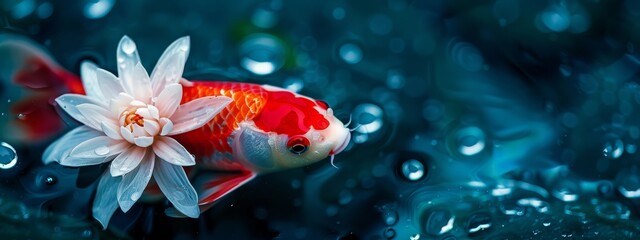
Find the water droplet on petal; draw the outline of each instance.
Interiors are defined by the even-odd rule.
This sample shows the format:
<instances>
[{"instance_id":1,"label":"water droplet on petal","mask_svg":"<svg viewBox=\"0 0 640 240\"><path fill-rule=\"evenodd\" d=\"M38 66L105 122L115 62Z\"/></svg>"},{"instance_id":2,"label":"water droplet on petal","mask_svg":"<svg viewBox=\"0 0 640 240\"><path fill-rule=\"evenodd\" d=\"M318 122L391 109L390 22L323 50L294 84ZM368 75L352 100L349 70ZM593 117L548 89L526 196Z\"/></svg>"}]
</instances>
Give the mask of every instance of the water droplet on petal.
<instances>
[{"instance_id":1,"label":"water droplet on petal","mask_svg":"<svg viewBox=\"0 0 640 240\"><path fill-rule=\"evenodd\" d=\"M137 201L140 197L142 192L140 191L136 191L130 196L132 197L130 197L132 201Z\"/></svg>"},{"instance_id":2,"label":"water droplet on petal","mask_svg":"<svg viewBox=\"0 0 640 240\"><path fill-rule=\"evenodd\" d=\"M94 150L95 154L102 156L104 156L108 154L109 154L110 151L108 147L106 146L100 146L98 147Z\"/></svg>"},{"instance_id":3,"label":"water droplet on petal","mask_svg":"<svg viewBox=\"0 0 640 240\"><path fill-rule=\"evenodd\" d=\"M133 54L136 50L137 46L136 48L135 42L134 42L130 39L126 39L128 40L124 40L122 44L122 49L125 54Z\"/></svg>"}]
</instances>

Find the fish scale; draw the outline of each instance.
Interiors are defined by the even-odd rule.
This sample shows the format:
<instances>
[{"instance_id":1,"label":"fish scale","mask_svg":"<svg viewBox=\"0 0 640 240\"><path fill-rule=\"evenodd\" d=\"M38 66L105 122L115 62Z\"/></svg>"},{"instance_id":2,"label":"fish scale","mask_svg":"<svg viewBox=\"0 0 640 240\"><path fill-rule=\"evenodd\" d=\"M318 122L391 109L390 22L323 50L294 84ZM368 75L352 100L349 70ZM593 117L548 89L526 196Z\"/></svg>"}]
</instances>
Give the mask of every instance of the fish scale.
<instances>
[{"instance_id":1,"label":"fish scale","mask_svg":"<svg viewBox=\"0 0 640 240\"><path fill-rule=\"evenodd\" d=\"M183 95L181 104L203 97L212 96L226 96L232 98L232 102L209 122L199 129L175 136L190 152L200 156L210 156L216 151L223 153L231 153L232 149L227 140L232 133L239 125L243 121L251 120L263 110L267 99L267 92L261 85L246 83L220 82L194 82L192 87L183 87Z\"/></svg>"}]
</instances>

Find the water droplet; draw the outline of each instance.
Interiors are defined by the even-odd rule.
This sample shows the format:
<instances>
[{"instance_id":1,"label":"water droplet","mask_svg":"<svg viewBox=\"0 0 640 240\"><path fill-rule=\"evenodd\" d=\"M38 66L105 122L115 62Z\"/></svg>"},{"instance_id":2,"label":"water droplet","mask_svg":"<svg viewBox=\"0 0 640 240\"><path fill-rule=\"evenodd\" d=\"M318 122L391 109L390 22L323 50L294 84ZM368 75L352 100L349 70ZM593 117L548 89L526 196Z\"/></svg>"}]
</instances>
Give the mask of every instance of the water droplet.
<instances>
[{"instance_id":1,"label":"water droplet","mask_svg":"<svg viewBox=\"0 0 640 240\"><path fill-rule=\"evenodd\" d=\"M396 235L396 231L392 228L386 228L383 233L383 237L385 237L387 239L393 239Z\"/></svg>"},{"instance_id":2,"label":"water droplet","mask_svg":"<svg viewBox=\"0 0 640 240\"><path fill-rule=\"evenodd\" d=\"M444 108L443 104L436 100L427 100L424 105L422 112L424 118L429 121L435 121L441 118L444 113Z\"/></svg>"},{"instance_id":3,"label":"water droplet","mask_svg":"<svg viewBox=\"0 0 640 240\"><path fill-rule=\"evenodd\" d=\"M612 194L614 189L613 185L611 182L607 181L603 181L599 183L598 182L597 191L598 193L603 196L608 196Z\"/></svg>"},{"instance_id":4,"label":"water droplet","mask_svg":"<svg viewBox=\"0 0 640 240\"><path fill-rule=\"evenodd\" d=\"M283 83L283 87L288 90L293 92L297 92L301 91L304 87L304 81L298 78L289 78Z\"/></svg>"},{"instance_id":5,"label":"water droplet","mask_svg":"<svg viewBox=\"0 0 640 240\"><path fill-rule=\"evenodd\" d=\"M383 110L376 105L368 103L357 105L353 111L353 116L356 124L361 125L355 131L365 134L371 134L376 132L382 128L383 124Z\"/></svg>"},{"instance_id":6,"label":"water droplet","mask_svg":"<svg viewBox=\"0 0 640 240\"><path fill-rule=\"evenodd\" d=\"M369 22L369 27L372 32L379 35L385 35L392 31L393 25L393 24L391 20L388 16L380 14L379 14L372 16Z\"/></svg>"},{"instance_id":7,"label":"water droplet","mask_svg":"<svg viewBox=\"0 0 640 240\"><path fill-rule=\"evenodd\" d=\"M500 211L504 214L510 216L523 216L525 213L526 209L520 206L504 203L500 206Z\"/></svg>"},{"instance_id":8,"label":"water droplet","mask_svg":"<svg viewBox=\"0 0 640 240\"><path fill-rule=\"evenodd\" d=\"M624 196L628 198L636 198L640 197L640 177L636 171L630 170L623 170L616 176L616 180L615 182L618 187L618 191Z\"/></svg>"},{"instance_id":9,"label":"water droplet","mask_svg":"<svg viewBox=\"0 0 640 240\"><path fill-rule=\"evenodd\" d=\"M122 45L122 50L125 54L129 55L134 53L135 52L137 47L136 46L135 42L133 40L126 38L128 39L123 40ZM123 66L127 66L125 65L121 64ZM124 58L123 61L124 63Z\"/></svg>"},{"instance_id":10,"label":"water droplet","mask_svg":"<svg viewBox=\"0 0 640 240\"><path fill-rule=\"evenodd\" d=\"M340 7L336 8L332 11L332 13L333 17L338 20L342 20L345 17L346 13L344 9Z\"/></svg>"},{"instance_id":11,"label":"water droplet","mask_svg":"<svg viewBox=\"0 0 640 240\"><path fill-rule=\"evenodd\" d=\"M425 170L424 165L421 161L414 159L410 159L403 162L401 167L401 171L404 177L408 180L413 181L417 181L423 178L425 174Z\"/></svg>"},{"instance_id":12,"label":"water droplet","mask_svg":"<svg viewBox=\"0 0 640 240\"><path fill-rule=\"evenodd\" d=\"M13 167L17 164L18 158L18 156L15 149L10 145L9 144L4 142L0 142L0 169L9 169Z\"/></svg>"},{"instance_id":13,"label":"water droplet","mask_svg":"<svg viewBox=\"0 0 640 240\"><path fill-rule=\"evenodd\" d=\"M339 195L339 204L344 205L345 205L352 201L353 196L352 195L350 191L344 190L346 191L342 191Z\"/></svg>"},{"instance_id":14,"label":"water droplet","mask_svg":"<svg viewBox=\"0 0 640 240\"><path fill-rule=\"evenodd\" d=\"M258 8L254 13L251 18L251 22L256 26L261 28L265 28L265 29L274 27L276 25L278 21L278 17L272 10L263 8Z\"/></svg>"},{"instance_id":15,"label":"water droplet","mask_svg":"<svg viewBox=\"0 0 640 240\"><path fill-rule=\"evenodd\" d=\"M620 157L623 154L624 150L624 144L621 139L611 139L606 142L602 151L604 156L610 159L616 159Z\"/></svg>"},{"instance_id":16,"label":"water droplet","mask_svg":"<svg viewBox=\"0 0 640 240\"><path fill-rule=\"evenodd\" d=\"M332 216L336 216L338 212L338 207L334 205L332 205L328 206L325 210L325 213L326 215L331 217Z\"/></svg>"},{"instance_id":17,"label":"water droplet","mask_svg":"<svg viewBox=\"0 0 640 240\"><path fill-rule=\"evenodd\" d=\"M84 7L84 16L90 19L98 19L103 17L107 15L113 7L115 0L88 0L85 2L87 2L85 6Z\"/></svg>"},{"instance_id":18,"label":"water droplet","mask_svg":"<svg viewBox=\"0 0 640 240\"><path fill-rule=\"evenodd\" d=\"M550 30L556 32L561 32L566 30L570 27L571 21L571 17L569 12L564 6L558 5L553 5L545 11L541 13L540 18L545 27Z\"/></svg>"},{"instance_id":19,"label":"water droplet","mask_svg":"<svg viewBox=\"0 0 640 240\"><path fill-rule=\"evenodd\" d=\"M576 184L575 182L568 180L561 180L554 186L551 192L553 196L562 201L567 202L572 202L578 200L579 196L577 192L579 188Z\"/></svg>"},{"instance_id":20,"label":"water droplet","mask_svg":"<svg viewBox=\"0 0 640 240\"><path fill-rule=\"evenodd\" d=\"M395 225L398 221L399 215L398 217L398 213L395 210L387 208L382 213L382 218L385 224L386 224L389 226Z\"/></svg>"},{"instance_id":21,"label":"water droplet","mask_svg":"<svg viewBox=\"0 0 640 240\"><path fill-rule=\"evenodd\" d=\"M629 219L630 215L631 212L630 212L629 208L622 204L617 202L606 202L595 206L595 211L597 215L603 218L611 220L614 220Z\"/></svg>"},{"instance_id":22,"label":"water droplet","mask_svg":"<svg viewBox=\"0 0 640 240\"><path fill-rule=\"evenodd\" d=\"M54 176L49 176L45 178L44 183L49 186L55 185L57 182L58 181L56 177Z\"/></svg>"},{"instance_id":23,"label":"water droplet","mask_svg":"<svg viewBox=\"0 0 640 240\"><path fill-rule=\"evenodd\" d=\"M16 4L11 8L11 12L14 18L16 19L20 19L29 16L34 10L36 6L36 1L34 0L18 0L20 1L12 2ZM7 6L6 4L3 6ZM9 7L12 5L8 5Z\"/></svg>"},{"instance_id":24,"label":"water droplet","mask_svg":"<svg viewBox=\"0 0 640 240\"><path fill-rule=\"evenodd\" d=\"M242 43L239 49L241 58L240 64L243 68L252 73L258 75L266 75L271 74L280 69L284 64L285 50L281 41L273 35L265 34L254 34L247 37Z\"/></svg>"},{"instance_id":25,"label":"water droplet","mask_svg":"<svg viewBox=\"0 0 640 240\"><path fill-rule=\"evenodd\" d=\"M86 229L88 230L84 230L82 234L82 237L85 238L89 238L93 236L93 233L91 229Z\"/></svg>"},{"instance_id":26,"label":"water droplet","mask_svg":"<svg viewBox=\"0 0 640 240\"><path fill-rule=\"evenodd\" d=\"M402 73L402 71L394 69L387 71L387 80L386 82L388 87L392 89L401 89L405 84L405 79Z\"/></svg>"},{"instance_id":27,"label":"water droplet","mask_svg":"<svg viewBox=\"0 0 640 240\"><path fill-rule=\"evenodd\" d=\"M425 232L429 234L438 236L444 234L448 232L452 229L454 225L455 217L450 211L446 210L433 210L428 216L426 220L425 228Z\"/></svg>"},{"instance_id":28,"label":"water droplet","mask_svg":"<svg viewBox=\"0 0 640 240\"><path fill-rule=\"evenodd\" d=\"M17 115L17 118L21 120L25 120L27 117L27 115L23 113L21 113Z\"/></svg>"},{"instance_id":29,"label":"water droplet","mask_svg":"<svg viewBox=\"0 0 640 240\"><path fill-rule=\"evenodd\" d=\"M141 197L142 191L136 191L132 193L130 197L130 198L132 201L136 201Z\"/></svg>"},{"instance_id":30,"label":"water droplet","mask_svg":"<svg viewBox=\"0 0 640 240\"><path fill-rule=\"evenodd\" d=\"M547 227L551 225L551 223L549 222L543 222L543 226Z\"/></svg>"},{"instance_id":31,"label":"water droplet","mask_svg":"<svg viewBox=\"0 0 640 240\"><path fill-rule=\"evenodd\" d=\"M108 154L109 154L110 150L109 151L109 147L105 146L100 146L98 147L94 150L95 154L102 156L104 156Z\"/></svg>"},{"instance_id":32,"label":"water droplet","mask_svg":"<svg viewBox=\"0 0 640 240\"><path fill-rule=\"evenodd\" d=\"M586 214L586 210L583 206L576 204L566 204L564 208L564 213L568 215L576 216L581 217L585 217L587 213Z\"/></svg>"},{"instance_id":33,"label":"water droplet","mask_svg":"<svg viewBox=\"0 0 640 240\"><path fill-rule=\"evenodd\" d=\"M449 144L449 149L452 150L455 155L469 156L473 156L478 154L482 152L485 148L485 142L486 140L484 132L479 128L474 126L470 126L461 129L457 131L452 139Z\"/></svg>"},{"instance_id":34,"label":"water droplet","mask_svg":"<svg viewBox=\"0 0 640 240\"><path fill-rule=\"evenodd\" d=\"M467 229L468 233L474 233L490 228L492 225L492 220L490 215L485 213L477 213L472 215L469 219L467 223Z\"/></svg>"},{"instance_id":35,"label":"water droplet","mask_svg":"<svg viewBox=\"0 0 640 240\"><path fill-rule=\"evenodd\" d=\"M493 196L498 197L507 195L511 194L512 190L512 188L504 186L505 185L497 185L496 188L492 189L491 194Z\"/></svg>"},{"instance_id":36,"label":"water droplet","mask_svg":"<svg viewBox=\"0 0 640 240\"><path fill-rule=\"evenodd\" d=\"M464 69L473 72L479 71L483 68L484 64L484 59L482 55L478 49L470 43L464 42L458 42L454 40L449 44L450 48L449 53L452 60Z\"/></svg>"},{"instance_id":37,"label":"water droplet","mask_svg":"<svg viewBox=\"0 0 640 240\"><path fill-rule=\"evenodd\" d=\"M569 112L567 112L563 114L561 118L561 121L563 125L569 128L573 128L577 126L578 120L577 116L573 113Z\"/></svg>"},{"instance_id":38,"label":"water droplet","mask_svg":"<svg viewBox=\"0 0 640 240\"><path fill-rule=\"evenodd\" d=\"M585 12L583 13L573 14L570 19L571 25L569 31L573 33L580 33L584 32L588 30L590 26L590 19L589 15Z\"/></svg>"},{"instance_id":39,"label":"water droplet","mask_svg":"<svg viewBox=\"0 0 640 240\"><path fill-rule=\"evenodd\" d=\"M355 64L361 61L362 59L362 51L359 46L356 45L352 43L346 43L339 48L339 54L340 56L346 63L351 64Z\"/></svg>"},{"instance_id":40,"label":"water droplet","mask_svg":"<svg viewBox=\"0 0 640 240\"><path fill-rule=\"evenodd\" d=\"M51 16L53 12L53 5L49 2L42 2L38 7L36 11L37 14L40 19L45 19Z\"/></svg>"},{"instance_id":41,"label":"water droplet","mask_svg":"<svg viewBox=\"0 0 640 240\"><path fill-rule=\"evenodd\" d=\"M568 77L571 76L572 72L572 68L569 66L563 64L559 66L559 70L564 77Z\"/></svg>"},{"instance_id":42,"label":"water droplet","mask_svg":"<svg viewBox=\"0 0 640 240\"><path fill-rule=\"evenodd\" d=\"M548 202L541 200L537 198L522 198L524 199L520 199L517 201L518 205L525 207L533 207L537 212L541 213L545 213L549 211L550 205Z\"/></svg>"}]
</instances>

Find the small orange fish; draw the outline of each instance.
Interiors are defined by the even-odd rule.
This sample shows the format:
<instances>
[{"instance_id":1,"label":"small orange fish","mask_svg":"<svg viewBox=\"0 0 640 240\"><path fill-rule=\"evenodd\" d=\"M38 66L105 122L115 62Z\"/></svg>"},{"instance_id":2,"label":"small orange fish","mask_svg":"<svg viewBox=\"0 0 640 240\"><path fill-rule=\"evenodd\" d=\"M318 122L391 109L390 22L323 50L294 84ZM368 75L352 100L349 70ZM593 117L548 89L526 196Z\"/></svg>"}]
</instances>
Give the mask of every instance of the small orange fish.
<instances>
[{"instance_id":1,"label":"small orange fish","mask_svg":"<svg viewBox=\"0 0 640 240\"><path fill-rule=\"evenodd\" d=\"M204 126L193 131L174 136L190 153L195 154L198 163L196 168L188 169L198 193L201 210L206 210L218 199L252 179L259 174L304 166L317 162L328 157L333 161L333 156L343 151L350 142L350 130L333 115L333 111L326 103L279 88L271 86L246 83L203 81L189 81L183 80L182 104L204 96L226 96L234 100L229 105ZM11 81L16 85L21 86L20 90L10 94L10 98L23 100L15 102L9 110L12 116L9 120L0 122L5 127L14 128L14 138L7 141L28 141L43 140L56 135L62 131L64 124L56 112L53 99L66 92L85 94L79 78L60 67L42 50L26 39L8 35L0 36L0 77ZM150 184L146 192L149 197L159 192L156 185ZM180 216L179 212L171 209L166 212L173 216Z\"/></svg>"}]
</instances>

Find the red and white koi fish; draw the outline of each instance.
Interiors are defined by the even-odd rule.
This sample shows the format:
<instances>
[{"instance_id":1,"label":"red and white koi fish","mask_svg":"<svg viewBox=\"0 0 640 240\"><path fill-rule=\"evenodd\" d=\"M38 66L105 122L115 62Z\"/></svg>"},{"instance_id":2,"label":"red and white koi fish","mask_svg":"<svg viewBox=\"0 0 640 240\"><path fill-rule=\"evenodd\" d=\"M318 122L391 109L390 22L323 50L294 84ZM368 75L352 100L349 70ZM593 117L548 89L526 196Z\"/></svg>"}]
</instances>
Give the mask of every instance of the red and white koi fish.
<instances>
[{"instance_id":1,"label":"red and white koi fish","mask_svg":"<svg viewBox=\"0 0 640 240\"><path fill-rule=\"evenodd\" d=\"M272 86L246 83L184 80L181 103L208 96L227 96L233 101L209 122L202 127L193 131L174 136L189 152L196 155L197 163L196 168L188 169L198 193L201 210L205 210L217 200L260 174L304 166L317 162L340 153L346 148L350 140L350 130L333 115L333 111L326 103ZM5 93L13 103L0 105L0 109L4 114L0 117L1 130L5 130L5 141L13 142L45 140L62 132L64 124L55 109L54 99L64 93L85 94L80 78L65 70L57 64L40 48L26 39L10 35L0 36L0 77L5 90L10 83L20 86L17 91ZM145 192L151 195L158 189L150 185ZM168 215L179 216L179 212L169 210ZM225 170L215 172L206 170Z\"/></svg>"}]
</instances>

